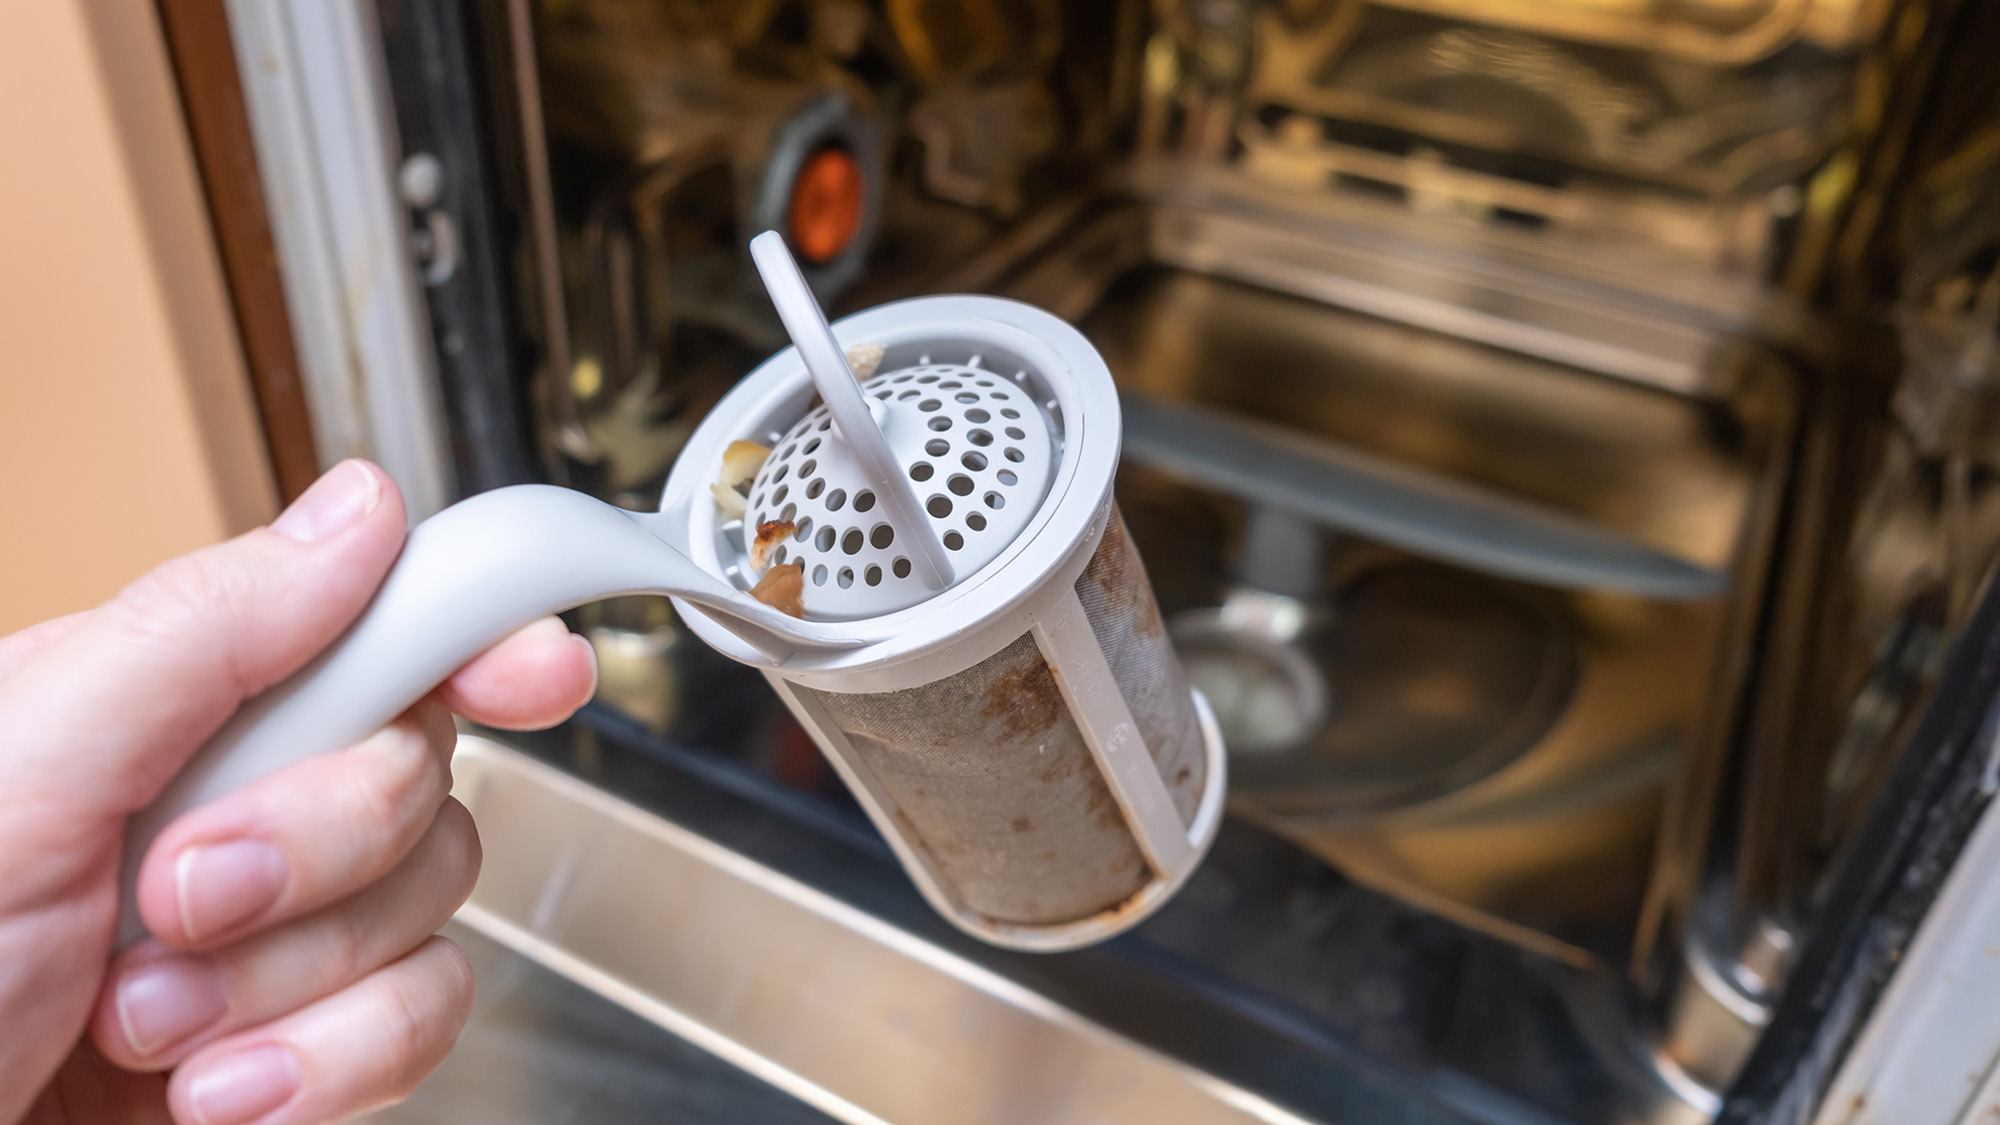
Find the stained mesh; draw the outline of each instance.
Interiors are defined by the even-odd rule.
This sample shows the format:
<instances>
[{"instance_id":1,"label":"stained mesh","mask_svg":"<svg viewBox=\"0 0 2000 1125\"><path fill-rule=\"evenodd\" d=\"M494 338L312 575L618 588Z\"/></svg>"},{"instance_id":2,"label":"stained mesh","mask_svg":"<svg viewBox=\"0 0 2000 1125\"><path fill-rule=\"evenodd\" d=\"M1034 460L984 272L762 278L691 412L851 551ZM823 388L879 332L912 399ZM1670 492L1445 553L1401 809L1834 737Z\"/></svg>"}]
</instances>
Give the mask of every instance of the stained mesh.
<instances>
[{"instance_id":1,"label":"stained mesh","mask_svg":"<svg viewBox=\"0 0 2000 1125\"><path fill-rule=\"evenodd\" d=\"M1031 633L1024 634L995 655L963 672L917 687L885 693L843 694L804 688L820 703L896 806L905 831L923 845L948 888L966 907L995 920L1035 926L1070 922L1113 908L1143 888L1151 874ZM1202 738L1184 679L1170 646L1136 549L1114 509L1112 524L1076 587L1098 641L1184 822L1191 821L1203 780Z\"/></svg>"},{"instance_id":2,"label":"stained mesh","mask_svg":"<svg viewBox=\"0 0 2000 1125\"><path fill-rule=\"evenodd\" d=\"M1191 825L1205 781L1204 742L1188 685L1169 639L1139 552L1114 504L1109 527L1076 586L1079 599L1144 742L1169 790L1184 825Z\"/></svg>"}]
</instances>

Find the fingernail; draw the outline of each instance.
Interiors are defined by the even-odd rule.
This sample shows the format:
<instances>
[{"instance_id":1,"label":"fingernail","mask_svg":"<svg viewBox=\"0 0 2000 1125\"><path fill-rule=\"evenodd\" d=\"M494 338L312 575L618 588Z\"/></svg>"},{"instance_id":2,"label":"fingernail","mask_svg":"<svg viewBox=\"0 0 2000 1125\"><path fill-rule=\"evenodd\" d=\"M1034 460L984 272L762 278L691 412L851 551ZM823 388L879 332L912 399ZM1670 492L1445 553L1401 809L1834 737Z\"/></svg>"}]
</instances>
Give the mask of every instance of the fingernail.
<instances>
[{"instance_id":1,"label":"fingernail","mask_svg":"<svg viewBox=\"0 0 2000 1125\"><path fill-rule=\"evenodd\" d=\"M589 661L592 675L590 695L594 698L599 681L599 672L595 647L588 638L580 634L571 634L574 642L578 643L586 654Z\"/></svg>"},{"instance_id":2,"label":"fingernail","mask_svg":"<svg viewBox=\"0 0 2000 1125\"><path fill-rule=\"evenodd\" d=\"M219 968L207 958L171 956L131 971L118 983L115 1002L117 1016L129 1047L143 1057L176 1043L222 1018L228 1006Z\"/></svg>"},{"instance_id":3,"label":"fingernail","mask_svg":"<svg viewBox=\"0 0 2000 1125\"><path fill-rule=\"evenodd\" d=\"M282 893L288 878L288 865L276 849L261 841L242 840L219 844L193 846L181 852L176 863L176 889L184 939L191 941L225 931L267 910Z\"/></svg>"},{"instance_id":4,"label":"fingernail","mask_svg":"<svg viewBox=\"0 0 2000 1125\"><path fill-rule=\"evenodd\" d=\"M381 485L378 477L357 461L349 460L336 465L297 498L271 525L272 530L297 542L309 544L330 538L375 510L381 500Z\"/></svg>"},{"instance_id":5,"label":"fingernail","mask_svg":"<svg viewBox=\"0 0 2000 1125\"><path fill-rule=\"evenodd\" d=\"M188 1084L188 1104L201 1125L237 1125L264 1116L294 1096L302 1083L301 1070L291 1051L281 1044L267 1043L237 1053L205 1066Z\"/></svg>"}]
</instances>

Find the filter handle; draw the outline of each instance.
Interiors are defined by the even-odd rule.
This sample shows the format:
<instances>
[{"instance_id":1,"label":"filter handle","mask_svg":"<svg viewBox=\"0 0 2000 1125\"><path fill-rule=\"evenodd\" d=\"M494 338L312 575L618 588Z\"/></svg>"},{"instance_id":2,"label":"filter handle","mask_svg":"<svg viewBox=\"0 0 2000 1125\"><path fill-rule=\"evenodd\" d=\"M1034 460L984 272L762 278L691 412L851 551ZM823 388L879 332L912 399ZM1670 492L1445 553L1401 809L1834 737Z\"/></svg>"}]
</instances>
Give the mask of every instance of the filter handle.
<instances>
[{"instance_id":1,"label":"filter handle","mask_svg":"<svg viewBox=\"0 0 2000 1125\"><path fill-rule=\"evenodd\" d=\"M799 650L825 651L858 647L870 639L778 613L711 576L657 533L672 524L667 517L627 512L572 490L543 485L523 485L489 491L448 508L415 527L372 601L346 633L290 678L244 704L149 806L128 820L121 874L118 943L121 950L145 935L134 897L138 866L158 833L181 813L234 791L295 761L357 743L383 727L478 654L541 616L620 594L665 594L683 597L714 613L712 618L778 662Z\"/></svg>"},{"instance_id":2,"label":"filter handle","mask_svg":"<svg viewBox=\"0 0 2000 1125\"><path fill-rule=\"evenodd\" d=\"M766 288L814 384L860 469L867 474L893 521L918 546L912 563L918 576L932 591L947 589L956 579L945 549L868 408L867 401L817 301L780 236L776 231L766 231L750 241L751 255Z\"/></svg>"}]
</instances>

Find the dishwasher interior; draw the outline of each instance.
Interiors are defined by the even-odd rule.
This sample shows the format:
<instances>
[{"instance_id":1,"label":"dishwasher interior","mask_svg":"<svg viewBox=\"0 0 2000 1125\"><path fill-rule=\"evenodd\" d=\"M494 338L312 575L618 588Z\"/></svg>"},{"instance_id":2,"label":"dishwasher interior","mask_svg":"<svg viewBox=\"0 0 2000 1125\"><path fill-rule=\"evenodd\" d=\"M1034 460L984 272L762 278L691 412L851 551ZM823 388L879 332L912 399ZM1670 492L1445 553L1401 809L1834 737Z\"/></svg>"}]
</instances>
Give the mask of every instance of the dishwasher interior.
<instances>
[{"instance_id":1,"label":"dishwasher interior","mask_svg":"<svg viewBox=\"0 0 2000 1125\"><path fill-rule=\"evenodd\" d=\"M1108 360L1126 412L1118 497L1190 676L1216 710L1230 749L1230 818L1208 863L1160 915L1103 949L1039 958L978 948L927 914L826 764L754 674L706 650L658 599L618 599L576 611L603 669L598 701L574 723L509 744L1203 1072L1311 1120L1705 1121L1719 1110L1824 902L1816 899L1936 669L1906 661L1869 716L1849 707L1900 606L1928 607L1932 655L1963 621L1991 557L1980 455L1895 450L1892 276L1932 239L1895 207L1894 138L1958 174L1995 156L1974 125L1929 144L1913 94L1940 74L1960 7L1870 0L1490 4L1472 0L1155 0L1151 3L575 0L460 5L381 2L387 67L406 150L470 104L489 219L445 235L419 212L419 255L490 246L519 426L474 432L494 390L454 368L452 271L438 268L429 293L465 488L504 482L508 442L534 475L647 509L697 419L785 338L743 250L758 230L782 230L831 316L926 292L988 292L1043 306L1079 326ZM1947 344L1963 339L1988 262L1977 255L1928 267ZM1842 562L1862 525L1914 520L1897 557L1856 579ZM1869 719L1834 765L1787 733L1800 715L1828 730ZM1805 827L1770 810L1808 789L1836 811ZM438 42L458 42L465 74L427 67ZM584 900L550 891L538 934ZM1939 187L1959 232L1983 210ZM479 811L488 840L532 813ZM1908 471L1867 491L1883 460Z\"/></svg>"}]
</instances>

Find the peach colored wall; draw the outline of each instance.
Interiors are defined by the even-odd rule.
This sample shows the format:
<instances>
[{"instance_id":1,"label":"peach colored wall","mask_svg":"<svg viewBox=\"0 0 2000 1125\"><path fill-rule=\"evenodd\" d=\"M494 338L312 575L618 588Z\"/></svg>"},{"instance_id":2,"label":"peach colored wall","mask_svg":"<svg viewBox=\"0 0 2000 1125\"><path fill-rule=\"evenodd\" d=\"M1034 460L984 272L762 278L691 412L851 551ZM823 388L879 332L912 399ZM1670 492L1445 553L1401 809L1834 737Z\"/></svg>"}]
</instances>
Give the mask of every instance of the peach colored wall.
<instances>
[{"instance_id":1,"label":"peach colored wall","mask_svg":"<svg viewBox=\"0 0 2000 1125\"><path fill-rule=\"evenodd\" d=\"M276 497L152 0L28 0L0 5L0 635L42 618L94 605L158 561L268 520Z\"/></svg>"}]
</instances>

